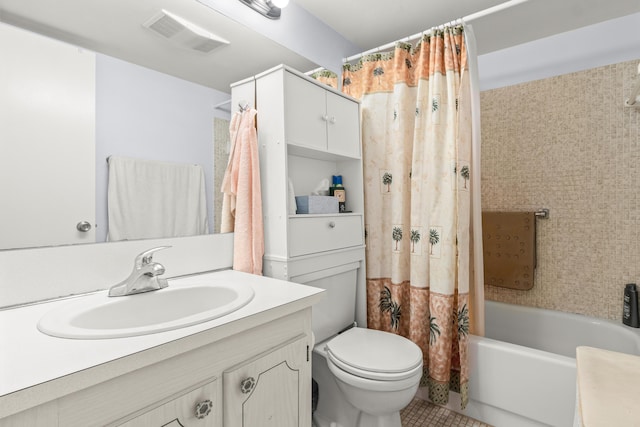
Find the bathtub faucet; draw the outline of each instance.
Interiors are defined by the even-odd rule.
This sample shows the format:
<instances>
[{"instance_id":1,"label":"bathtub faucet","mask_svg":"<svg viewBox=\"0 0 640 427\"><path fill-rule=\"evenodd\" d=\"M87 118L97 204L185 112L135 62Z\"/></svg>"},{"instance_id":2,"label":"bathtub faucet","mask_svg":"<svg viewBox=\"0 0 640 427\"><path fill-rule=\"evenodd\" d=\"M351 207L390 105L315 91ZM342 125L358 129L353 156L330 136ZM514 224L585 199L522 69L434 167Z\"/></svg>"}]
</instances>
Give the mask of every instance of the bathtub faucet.
<instances>
[{"instance_id":1,"label":"bathtub faucet","mask_svg":"<svg viewBox=\"0 0 640 427\"><path fill-rule=\"evenodd\" d=\"M158 276L164 274L165 270L163 265L153 261L153 254L157 251L169 248L171 246L162 246L150 249L138 255L135 259L133 270L127 279L113 286L109 290L109 297L132 295L134 294L157 290L168 286L167 280Z\"/></svg>"}]
</instances>

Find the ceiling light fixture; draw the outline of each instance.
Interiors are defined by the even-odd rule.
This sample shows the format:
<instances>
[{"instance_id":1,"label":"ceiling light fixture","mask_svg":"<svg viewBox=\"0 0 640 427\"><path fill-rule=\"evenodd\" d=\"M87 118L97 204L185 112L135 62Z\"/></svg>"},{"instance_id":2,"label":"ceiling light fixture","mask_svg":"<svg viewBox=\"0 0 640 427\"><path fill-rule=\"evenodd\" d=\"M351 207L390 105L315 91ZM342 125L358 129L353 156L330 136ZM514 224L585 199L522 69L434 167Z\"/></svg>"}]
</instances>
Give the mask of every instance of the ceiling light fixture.
<instances>
[{"instance_id":1,"label":"ceiling light fixture","mask_svg":"<svg viewBox=\"0 0 640 427\"><path fill-rule=\"evenodd\" d=\"M289 2L289 0L239 0L243 3L264 16L270 19L279 19L281 15L281 11Z\"/></svg>"},{"instance_id":2,"label":"ceiling light fixture","mask_svg":"<svg viewBox=\"0 0 640 427\"><path fill-rule=\"evenodd\" d=\"M274 4L273 5L281 9L285 7L289 4L289 0L272 0L270 1Z\"/></svg>"}]
</instances>

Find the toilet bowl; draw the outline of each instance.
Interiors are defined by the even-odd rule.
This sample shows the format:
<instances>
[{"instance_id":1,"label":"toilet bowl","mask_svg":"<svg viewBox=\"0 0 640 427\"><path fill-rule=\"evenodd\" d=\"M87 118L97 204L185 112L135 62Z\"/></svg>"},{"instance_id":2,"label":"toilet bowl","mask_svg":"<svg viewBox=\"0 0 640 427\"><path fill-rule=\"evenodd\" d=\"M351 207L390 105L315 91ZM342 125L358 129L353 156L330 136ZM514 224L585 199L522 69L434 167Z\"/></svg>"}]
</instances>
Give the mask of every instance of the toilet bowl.
<instances>
[{"instance_id":1,"label":"toilet bowl","mask_svg":"<svg viewBox=\"0 0 640 427\"><path fill-rule=\"evenodd\" d=\"M406 338L391 333L355 327L318 345L314 351L314 377L320 384L319 400L320 418L325 412L329 426L333 421L337 425L363 427L401 427L399 411L410 403L415 394L422 375L422 353L418 346ZM330 401L328 407L322 404L327 397Z\"/></svg>"}]
</instances>

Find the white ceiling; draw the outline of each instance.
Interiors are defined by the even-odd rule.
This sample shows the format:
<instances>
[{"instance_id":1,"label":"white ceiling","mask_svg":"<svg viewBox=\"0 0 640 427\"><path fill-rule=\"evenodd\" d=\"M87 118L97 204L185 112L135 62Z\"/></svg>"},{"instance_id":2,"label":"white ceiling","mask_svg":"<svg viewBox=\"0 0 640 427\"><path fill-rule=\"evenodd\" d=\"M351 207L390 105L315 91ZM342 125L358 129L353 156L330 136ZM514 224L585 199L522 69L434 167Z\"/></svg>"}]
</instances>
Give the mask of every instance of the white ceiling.
<instances>
[{"instance_id":1,"label":"white ceiling","mask_svg":"<svg viewBox=\"0 0 640 427\"><path fill-rule=\"evenodd\" d=\"M640 12L640 0L530 0L521 2L500 0L340 0L292 0L309 11L365 51L475 13L503 3L515 3L515 6L471 22L478 42L478 53L482 54L615 18Z\"/></svg>"},{"instance_id":2,"label":"white ceiling","mask_svg":"<svg viewBox=\"0 0 640 427\"><path fill-rule=\"evenodd\" d=\"M316 67L314 63L265 37L240 25L236 22L194 0L0 0L0 21L22 27L95 51L99 52L226 92L230 92L229 84L284 62L295 68L306 70ZM177 46L144 28L141 25L161 10L165 9L231 42L229 45L205 54ZM255 14L247 7L243 6L247 13Z\"/></svg>"},{"instance_id":3,"label":"white ceiling","mask_svg":"<svg viewBox=\"0 0 640 427\"><path fill-rule=\"evenodd\" d=\"M287 34L283 37L275 37L280 44L265 36L268 32L257 28L256 13L244 6L237 6L239 0L208 0L219 7L218 12L194 0L0 0L0 21L20 26L99 52L227 92L231 83L281 63L305 71L315 67L314 63L305 57L290 50L291 45L282 41L296 39L301 34ZM402 0L398 1L376 0L292 0L291 8L304 8L349 41L356 50L350 54L375 47L502 3L504 0ZM478 42L479 53L485 53L614 18L640 12L640 0L528 0L509 9L472 21ZM203 54L175 46L142 28L142 24L161 9L165 9L188 20L210 32L229 40L231 44L209 54ZM228 10L232 6L238 8L231 20ZM286 19L289 11L285 8L282 19ZM323 42L314 39L316 47Z\"/></svg>"}]
</instances>

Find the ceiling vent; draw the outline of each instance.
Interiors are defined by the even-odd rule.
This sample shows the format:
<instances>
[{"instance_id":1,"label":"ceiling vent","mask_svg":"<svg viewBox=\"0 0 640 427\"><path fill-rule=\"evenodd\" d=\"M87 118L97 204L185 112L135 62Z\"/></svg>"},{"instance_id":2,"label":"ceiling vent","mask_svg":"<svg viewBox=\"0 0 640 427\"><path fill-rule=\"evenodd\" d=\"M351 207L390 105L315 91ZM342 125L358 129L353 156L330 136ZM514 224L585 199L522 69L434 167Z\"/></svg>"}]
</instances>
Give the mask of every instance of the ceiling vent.
<instances>
[{"instance_id":1,"label":"ceiling vent","mask_svg":"<svg viewBox=\"0 0 640 427\"><path fill-rule=\"evenodd\" d=\"M165 10L162 10L142 25L144 27L167 39L168 39L180 46L193 50L208 53L218 48L229 44L229 41L210 33L188 21Z\"/></svg>"}]
</instances>

